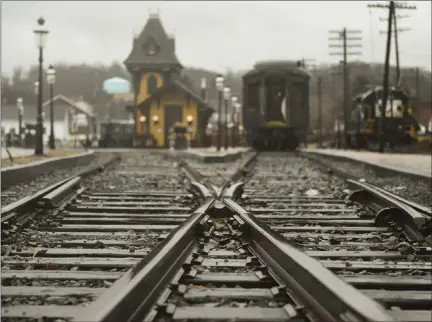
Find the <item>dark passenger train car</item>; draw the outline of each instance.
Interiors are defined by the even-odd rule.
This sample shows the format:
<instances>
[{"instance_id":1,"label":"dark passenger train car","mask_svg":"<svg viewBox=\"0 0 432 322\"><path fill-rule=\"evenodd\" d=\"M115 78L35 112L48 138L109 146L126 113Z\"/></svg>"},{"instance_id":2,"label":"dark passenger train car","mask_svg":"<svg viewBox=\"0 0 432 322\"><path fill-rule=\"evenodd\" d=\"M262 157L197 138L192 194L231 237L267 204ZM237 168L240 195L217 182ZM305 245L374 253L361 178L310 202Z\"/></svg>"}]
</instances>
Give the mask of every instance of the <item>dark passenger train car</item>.
<instances>
[{"instance_id":1,"label":"dark passenger train car","mask_svg":"<svg viewBox=\"0 0 432 322\"><path fill-rule=\"evenodd\" d=\"M382 87L377 87L356 96L353 100L351 113L351 117L348 124L347 141L352 148L368 148L368 144L377 144L379 139L379 121L381 113L380 109L381 103L382 91ZM391 88L386 106L385 138L387 142L390 146L409 145L416 142L416 135L420 129L419 122L411 115L409 105L409 97L406 92L401 89Z\"/></svg>"},{"instance_id":2,"label":"dark passenger train car","mask_svg":"<svg viewBox=\"0 0 432 322\"><path fill-rule=\"evenodd\" d=\"M309 74L301 68L299 62L285 61L257 62L253 69L243 76L243 99L244 103L243 122L246 132L246 141L253 147L259 150L294 150L302 143L306 145L309 121Z\"/></svg>"},{"instance_id":3,"label":"dark passenger train car","mask_svg":"<svg viewBox=\"0 0 432 322\"><path fill-rule=\"evenodd\" d=\"M111 120L100 123L100 131L99 136L100 138L98 143L99 147L106 148L125 148L133 146L133 139L134 135L135 125L129 121L121 120Z\"/></svg>"}]
</instances>

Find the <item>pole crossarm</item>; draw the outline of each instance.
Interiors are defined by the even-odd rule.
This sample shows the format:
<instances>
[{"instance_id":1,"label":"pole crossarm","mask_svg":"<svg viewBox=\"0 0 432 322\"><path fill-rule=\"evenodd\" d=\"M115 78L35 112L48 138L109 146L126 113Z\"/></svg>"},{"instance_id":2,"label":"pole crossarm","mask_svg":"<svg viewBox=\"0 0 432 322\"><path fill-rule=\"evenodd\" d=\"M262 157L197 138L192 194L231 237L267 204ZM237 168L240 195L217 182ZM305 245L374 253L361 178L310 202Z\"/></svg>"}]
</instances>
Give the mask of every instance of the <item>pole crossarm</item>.
<instances>
[{"instance_id":1,"label":"pole crossarm","mask_svg":"<svg viewBox=\"0 0 432 322\"><path fill-rule=\"evenodd\" d=\"M348 135L348 127L350 110L349 106L350 96L350 84L348 69L348 56L358 56L363 53L356 51L348 51L352 48L361 48L362 44L357 42L362 41L361 30L343 28L340 30L329 30L330 35L338 34L340 37L329 37L329 41L335 41L338 43L330 43L328 48L341 48L343 52L329 52L330 56L342 56L343 58L341 61L343 68L343 108L342 112L344 120L343 125L344 139L340 140L340 131L338 126L338 146L343 140L345 148L348 148L348 144L349 140Z\"/></svg>"}]
</instances>

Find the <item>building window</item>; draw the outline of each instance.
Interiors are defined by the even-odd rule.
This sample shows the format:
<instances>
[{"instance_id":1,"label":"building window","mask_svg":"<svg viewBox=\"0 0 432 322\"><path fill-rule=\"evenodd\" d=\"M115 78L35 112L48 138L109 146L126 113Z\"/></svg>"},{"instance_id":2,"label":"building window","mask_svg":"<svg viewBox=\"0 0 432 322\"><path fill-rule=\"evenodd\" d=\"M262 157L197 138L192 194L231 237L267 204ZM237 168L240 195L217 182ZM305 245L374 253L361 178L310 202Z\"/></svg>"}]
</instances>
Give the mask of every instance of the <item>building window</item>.
<instances>
[{"instance_id":1,"label":"building window","mask_svg":"<svg viewBox=\"0 0 432 322\"><path fill-rule=\"evenodd\" d=\"M152 56L157 55L160 50L160 47L157 42L153 37L151 37L142 45L142 49L147 56Z\"/></svg>"},{"instance_id":2,"label":"building window","mask_svg":"<svg viewBox=\"0 0 432 322\"><path fill-rule=\"evenodd\" d=\"M155 76L154 75L150 75L147 80L147 85L148 95L151 95L156 91L157 87L157 80Z\"/></svg>"}]
</instances>

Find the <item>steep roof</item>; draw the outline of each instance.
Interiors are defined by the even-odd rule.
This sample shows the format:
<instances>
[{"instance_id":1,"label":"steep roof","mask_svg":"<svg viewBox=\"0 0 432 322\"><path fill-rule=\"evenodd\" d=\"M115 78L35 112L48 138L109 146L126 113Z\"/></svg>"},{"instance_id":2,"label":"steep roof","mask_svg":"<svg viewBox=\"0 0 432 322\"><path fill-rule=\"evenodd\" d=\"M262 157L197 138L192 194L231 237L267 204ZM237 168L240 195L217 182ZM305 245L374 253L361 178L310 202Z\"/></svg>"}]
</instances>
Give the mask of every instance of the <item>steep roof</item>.
<instances>
[{"instance_id":1,"label":"steep roof","mask_svg":"<svg viewBox=\"0 0 432 322\"><path fill-rule=\"evenodd\" d=\"M93 112L93 107L88 103L82 100L74 100L63 95L60 94L53 97L53 102L60 101L62 101L67 104L81 112L91 117L94 117L95 115ZM43 107L49 106L51 100L48 100L43 103Z\"/></svg>"},{"instance_id":2,"label":"steep roof","mask_svg":"<svg viewBox=\"0 0 432 322\"><path fill-rule=\"evenodd\" d=\"M164 29L161 21L158 15L152 14L138 37L133 40L133 46L131 51L124 63L130 70L136 67L152 66L159 65L181 65L175 54L175 40L167 35Z\"/></svg>"}]
</instances>

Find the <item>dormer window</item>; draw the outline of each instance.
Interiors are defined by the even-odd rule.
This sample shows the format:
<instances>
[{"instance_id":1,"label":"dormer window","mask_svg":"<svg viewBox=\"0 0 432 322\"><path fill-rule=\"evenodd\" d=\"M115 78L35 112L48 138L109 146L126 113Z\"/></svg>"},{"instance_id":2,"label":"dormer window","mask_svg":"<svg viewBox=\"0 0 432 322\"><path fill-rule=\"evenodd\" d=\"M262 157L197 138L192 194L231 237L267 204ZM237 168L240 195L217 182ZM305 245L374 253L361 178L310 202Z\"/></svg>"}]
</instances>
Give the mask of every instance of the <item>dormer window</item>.
<instances>
[{"instance_id":1,"label":"dormer window","mask_svg":"<svg viewBox=\"0 0 432 322\"><path fill-rule=\"evenodd\" d=\"M147 53L147 54L151 56L156 54L156 48L152 45L151 45L148 50Z\"/></svg>"},{"instance_id":2,"label":"dormer window","mask_svg":"<svg viewBox=\"0 0 432 322\"><path fill-rule=\"evenodd\" d=\"M145 54L149 56L153 56L157 54L160 50L160 48L156 40L152 37L151 37L143 44L142 48Z\"/></svg>"}]
</instances>

